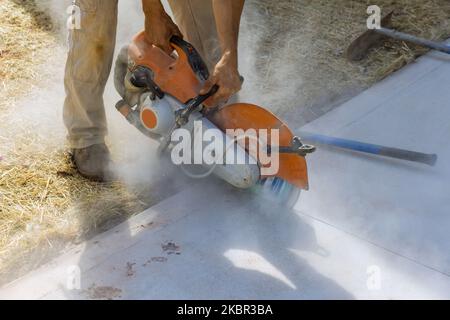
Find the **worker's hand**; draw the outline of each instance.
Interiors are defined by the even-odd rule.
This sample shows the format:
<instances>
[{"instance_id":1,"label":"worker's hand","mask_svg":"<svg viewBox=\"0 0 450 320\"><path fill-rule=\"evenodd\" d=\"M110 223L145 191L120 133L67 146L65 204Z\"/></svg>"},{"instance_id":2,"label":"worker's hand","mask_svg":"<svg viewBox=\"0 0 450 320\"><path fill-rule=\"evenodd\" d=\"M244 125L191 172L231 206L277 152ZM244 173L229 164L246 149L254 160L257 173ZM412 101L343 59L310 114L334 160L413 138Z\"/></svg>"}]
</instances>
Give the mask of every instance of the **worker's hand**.
<instances>
[{"instance_id":1,"label":"worker's hand","mask_svg":"<svg viewBox=\"0 0 450 320\"><path fill-rule=\"evenodd\" d=\"M215 84L219 86L218 92L207 101L209 106L216 106L222 103L226 103L233 95L240 91L242 87L242 83L240 75L238 71L237 63L237 59L229 54L224 54L220 61L216 65L212 74L209 79L205 82L204 86L200 92L201 95L207 94Z\"/></svg>"},{"instance_id":2,"label":"worker's hand","mask_svg":"<svg viewBox=\"0 0 450 320\"><path fill-rule=\"evenodd\" d=\"M160 48L169 54L172 53L173 49L170 43L171 36L176 36L183 37L179 29L162 7L159 9L155 9L149 10L145 12L145 32L147 41Z\"/></svg>"}]
</instances>

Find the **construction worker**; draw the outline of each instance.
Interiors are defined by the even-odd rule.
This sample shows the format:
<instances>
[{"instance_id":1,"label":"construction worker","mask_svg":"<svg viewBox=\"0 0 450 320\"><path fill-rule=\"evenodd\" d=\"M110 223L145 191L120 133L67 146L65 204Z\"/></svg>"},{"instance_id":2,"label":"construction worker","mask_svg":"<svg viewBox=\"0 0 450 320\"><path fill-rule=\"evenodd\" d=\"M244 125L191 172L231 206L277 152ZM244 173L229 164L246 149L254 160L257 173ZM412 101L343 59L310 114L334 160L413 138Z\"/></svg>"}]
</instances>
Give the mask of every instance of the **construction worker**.
<instances>
[{"instance_id":1,"label":"construction worker","mask_svg":"<svg viewBox=\"0 0 450 320\"><path fill-rule=\"evenodd\" d=\"M107 127L103 98L104 89L111 70L116 39L118 0L73 0L81 11L81 28L70 31L70 47L66 65L65 80L66 96L63 115L68 132L68 140L73 152L73 160L79 172L85 177L99 181L109 180L112 176L110 154L105 142ZM241 89L237 55L239 26L245 0L168 0L178 26L172 21L159 0L142 0L143 9L145 16L145 29L147 40L169 53L172 51L169 41L173 35L183 35L185 39L196 47L205 60L212 72L201 93L206 93L215 84L219 85L220 89L213 98L215 103L224 102Z\"/></svg>"}]
</instances>

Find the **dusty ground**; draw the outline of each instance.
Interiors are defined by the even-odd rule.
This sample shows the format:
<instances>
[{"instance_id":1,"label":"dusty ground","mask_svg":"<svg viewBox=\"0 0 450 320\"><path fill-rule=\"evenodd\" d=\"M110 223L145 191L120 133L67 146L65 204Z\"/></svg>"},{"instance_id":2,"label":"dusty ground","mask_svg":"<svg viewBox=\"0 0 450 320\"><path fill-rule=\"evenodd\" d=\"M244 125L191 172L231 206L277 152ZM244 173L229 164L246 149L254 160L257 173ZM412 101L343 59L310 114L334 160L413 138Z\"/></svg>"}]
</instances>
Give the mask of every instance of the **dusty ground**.
<instances>
[{"instance_id":1,"label":"dusty ground","mask_svg":"<svg viewBox=\"0 0 450 320\"><path fill-rule=\"evenodd\" d=\"M105 229L114 223L138 212L150 204L140 200L150 198L146 191L145 197L122 184L106 185L89 182L77 175L71 165L64 144L64 132L45 127L31 115L18 117L15 104L32 91L48 87L53 76L52 59L64 59L64 53L60 51L60 32L50 18L35 7L34 1L2 0L0 4L0 106L0 284L38 265L72 242ZM248 0L242 32L251 45L241 45L242 53L250 59L243 62L248 87L242 94L253 102L267 106L283 115L298 126L315 118L414 59L425 50L401 43L388 42L370 54L366 60L358 63L347 63L343 54L346 47L357 34L364 31L368 1L335 0L283 0L274 2L269 0ZM403 31L436 39L444 39L450 35L450 3L446 0L421 1L417 0L377 0L383 10L394 8L398 11L393 24Z\"/></svg>"}]
</instances>

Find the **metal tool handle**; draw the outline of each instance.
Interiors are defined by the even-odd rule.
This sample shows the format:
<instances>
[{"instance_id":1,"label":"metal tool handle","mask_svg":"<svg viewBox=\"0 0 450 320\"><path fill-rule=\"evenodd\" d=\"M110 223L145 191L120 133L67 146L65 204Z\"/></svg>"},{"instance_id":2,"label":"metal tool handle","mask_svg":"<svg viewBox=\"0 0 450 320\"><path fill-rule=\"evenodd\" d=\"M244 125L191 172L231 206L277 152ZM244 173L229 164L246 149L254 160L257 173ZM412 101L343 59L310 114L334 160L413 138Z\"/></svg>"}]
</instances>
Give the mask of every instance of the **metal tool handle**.
<instances>
[{"instance_id":1,"label":"metal tool handle","mask_svg":"<svg viewBox=\"0 0 450 320\"><path fill-rule=\"evenodd\" d=\"M180 55L182 51L186 57L189 64L192 69L197 75L201 80L207 80L210 75L206 64L201 56L197 50L189 43L181 38L177 36L173 36L170 40L171 43Z\"/></svg>"},{"instance_id":2,"label":"metal tool handle","mask_svg":"<svg viewBox=\"0 0 450 320\"><path fill-rule=\"evenodd\" d=\"M381 28L373 30L380 34L399 40L413 43L433 49L449 54L450 54L450 45L446 45L446 44L426 39L421 38L408 34L402 32L387 28Z\"/></svg>"},{"instance_id":3,"label":"metal tool handle","mask_svg":"<svg viewBox=\"0 0 450 320\"><path fill-rule=\"evenodd\" d=\"M309 142L318 144L327 145L339 148L351 150L366 153L384 156L409 161L422 163L433 166L437 163L437 154L429 154L407 150L366 143L357 141L311 133L305 132L300 133L301 138Z\"/></svg>"},{"instance_id":4,"label":"metal tool handle","mask_svg":"<svg viewBox=\"0 0 450 320\"><path fill-rule=\"evenodd\" d=\"M218 85L214 85L210 90L209 92L204 95L199 95L196 99L195 97L194 102L195 106L194 109L203 103L208 99L217 93L219 89L219 87Z\"/></svg>"},{"instance_id":5,"label":"metal tool handle","mask_svg":"<svg viewBox=\"0 0 450 320\"><path fill-rule=\"evenodd\" d=\"M187 104L185 108L180 111L176 116L176 118L177 126L180 127L188 122L189 120L190 115L202 104L208 99L215 94L216 94L219 89L219 85L214 85L208 93L204 95L200 95L193 99Z\"/></svg>"},{"instance_id":6,"label":"metal tool handle","mask_svg":"<svg viewBox=\"0 0 450 320\"><path fill-rule=\"evenodd\" d=\"M176 118L174 127L170 130L168 135L163 138L158 149L158 154L162 154L166 150L170 144L170 138L172 134L175 130L188 123L190 115L196 110L198 106L199 106L218 91L219 87L215 84L208 93L204 95L200 95L190 101L184 109L178 110L175 114Z\"/></svg>"}]
</instances>

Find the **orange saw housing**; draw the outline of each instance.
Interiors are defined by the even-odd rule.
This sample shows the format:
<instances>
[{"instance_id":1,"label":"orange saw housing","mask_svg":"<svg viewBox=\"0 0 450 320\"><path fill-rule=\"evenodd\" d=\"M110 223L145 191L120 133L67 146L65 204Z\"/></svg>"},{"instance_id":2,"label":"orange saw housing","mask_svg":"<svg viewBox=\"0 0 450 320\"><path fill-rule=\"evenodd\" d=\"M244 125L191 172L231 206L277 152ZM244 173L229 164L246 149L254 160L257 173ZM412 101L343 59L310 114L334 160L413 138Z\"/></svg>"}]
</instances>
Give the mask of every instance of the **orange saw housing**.
<instances>
[{"instance_id":1,"label":"orange saw housing","mask_svg":"<svg viewBox=\"0 0 450 320\"><path fill-rule=\"evenodd\" d=\"M172 44L177 53L178 57L174 57L169 55L161 49L149 43L145 38L145 34L141 31L133 40L129 48L129 56L134 62L136 66L144 66L152 70L154 74L154 82L159 86L162 91L171 95L183 103L187 103L191 99L197 96L200 90L202 85L189 63L187 52L177 45Z\"/></svg>"},{"instance_id":2,"label":"orange saw housing","mask_svg":"<svg viewBox=\"0 0 450 320\"><path fill-rule=\"evenodd\" d=\"M172 42L177 56L167 54L161 49L146 41L144 32L140 32L133 40L129 48L129 55L136 67L143 66L151 69L154 74L154 81L164 93L168 93L184 104L199 95L202 84L192 66L192 55L199 55L191 45L182 47ZM238 103L225 106L214 112L208 119L224 132L228 129L241 129L245 131L249 129L269 129L279 129L280 147L290 147L294 137L292 132L285 123L272 113L264 108L250 104ZM308 181L307 164L303 156L293 153L279 153L279 169L276 176L302 189L309 189ZM205 105L211 107L206 99Z\"/></svg>"}]
</instances>

